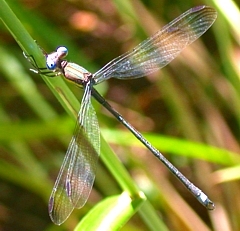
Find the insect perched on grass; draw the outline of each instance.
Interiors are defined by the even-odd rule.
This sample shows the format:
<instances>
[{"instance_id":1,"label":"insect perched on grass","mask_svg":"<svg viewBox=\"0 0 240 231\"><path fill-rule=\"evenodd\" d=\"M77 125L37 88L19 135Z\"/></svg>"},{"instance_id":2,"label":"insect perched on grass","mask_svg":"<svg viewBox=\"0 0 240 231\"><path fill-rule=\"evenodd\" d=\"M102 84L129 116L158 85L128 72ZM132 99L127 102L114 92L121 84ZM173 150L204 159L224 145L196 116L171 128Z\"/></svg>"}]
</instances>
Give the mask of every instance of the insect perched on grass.
<instances>
[{"instance_id":1,"label":"insect perched on grass","mask_svg":"<svg viewBox=\"0 0 240 231\"><path fill-rule=\"evenodd\" d=\"M126 79L139 78L147 75L165 66L169 63L186 47L197 39L209 29L216 19L217 13L213 8L206 6L199 6L190 9L175 19L164 27L151 37L145 40L132 50L112 60L97 72L93 74L89 72L77 64L64 60L68 52L66 47L59 47L55 52L48 54L44 52L47 68L38 68L33 57L25 55L35 67L34 72L51 77L58 75L62 75L68 80L82 87L84 92L75 130L49 200L49 213L51 218L54 223L60 225L69 217L74 208L81 208L86 203L92 188L94 182L97 165L98 157L100 153L100 136L99 127L95 111L91 103L91 95L100 103L124 125L128 129L161 161L165 164L168 168L207 209L214 209L214 204L201 190L194 185L134 128L114 109L110 106L102 96L95 90L94 85L98 84L110 78Z\"/></svg>"}]
</instances>

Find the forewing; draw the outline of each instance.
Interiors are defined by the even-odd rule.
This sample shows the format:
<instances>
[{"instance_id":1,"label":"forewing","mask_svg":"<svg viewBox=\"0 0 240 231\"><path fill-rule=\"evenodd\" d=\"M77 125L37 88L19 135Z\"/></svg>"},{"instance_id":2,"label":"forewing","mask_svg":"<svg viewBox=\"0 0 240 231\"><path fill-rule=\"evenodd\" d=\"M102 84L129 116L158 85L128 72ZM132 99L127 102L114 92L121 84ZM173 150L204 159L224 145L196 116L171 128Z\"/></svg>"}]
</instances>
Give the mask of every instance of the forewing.
<instances>
[{"instance_id":1,"label":"forewing","mask_svg":"<svg viewBox=\"0 0 240 231\"><path fill-rule=\"evenodd\" d=\"M131 51L120 56L114 59L93 75L97 84L109 78L118 78L122 79L129 78L139 78L151 73L165 66L170 62L188 45L193 42L208 30L215 20L217 16L216 12L213 8L205 6L198 6L187 11L161 29L156 34L144 41Z\"/></svg>"},{"instance_id":2,"label":"forewing","mask_svg":"<svg viewBox=\"0 0 240 231\"><path fill-rule=\"evenodd\" d=\"M90 101L91 95L91 89L89 85L86 86L82 101L74 134L72 138L58 176L53 189L49 202L49 214L53 222L57 224L60 224L64 222L75 208L81 208L86 203L92 188L94 182L97 162L100 151L100 137L99 128L95 111Z\"/></svg>"}]
</instances>

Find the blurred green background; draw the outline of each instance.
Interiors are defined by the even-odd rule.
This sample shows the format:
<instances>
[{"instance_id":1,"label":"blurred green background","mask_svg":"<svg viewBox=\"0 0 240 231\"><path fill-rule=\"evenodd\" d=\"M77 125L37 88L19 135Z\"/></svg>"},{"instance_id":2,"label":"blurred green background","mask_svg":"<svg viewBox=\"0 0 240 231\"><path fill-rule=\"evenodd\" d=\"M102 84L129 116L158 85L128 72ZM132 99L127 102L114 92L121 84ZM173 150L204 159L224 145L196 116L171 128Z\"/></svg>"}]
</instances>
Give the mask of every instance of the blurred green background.
<instances>
[{"instance_id":1,"label":"blurred green background","mask_svg":"<svg viewBox=\"0 0 240 231\"><path fill-rule=\"evenodd\" d=\"M112 79L96 87L111 104L155 146L193 182L209 195L216 204L216 210L209 212L184 188L166 168L104 109L93 101L98 117L102 135L116 153L134 181L145 194L152 205L158 217L165 225L167 230L240 230L240 188L239 184L240 170L239 144L240 130L240 53L239 8L236 1L187 0L183 1L145 0L123 1L100 0L96 1L84 0L59 1L55 0L7 0L7 2L28 32L47 52L53 51L57 46L64 45L69 49L68 60L78 63L93 73L109 61L129 50L182 13L195 6L204 4L214 7L218 12L218 18L209 31L188 48L174 61L159 72L141 79L124 81ZM47 208L48 199L73 131L75 120L61 105L40 76L29 71L31 66L23 56L22 51L2 22L0 28L0 210L0 230L73 230L80 219L98 202L108 196L123 192L100 159L93 191L85 207L80 210L76 210L62 226L56 226L49 220ZM151 226L137 212L120 230L158 230ZM82 94L81 89L66 83L77 98L81 100Z\"/></svg>"}]
</instances>

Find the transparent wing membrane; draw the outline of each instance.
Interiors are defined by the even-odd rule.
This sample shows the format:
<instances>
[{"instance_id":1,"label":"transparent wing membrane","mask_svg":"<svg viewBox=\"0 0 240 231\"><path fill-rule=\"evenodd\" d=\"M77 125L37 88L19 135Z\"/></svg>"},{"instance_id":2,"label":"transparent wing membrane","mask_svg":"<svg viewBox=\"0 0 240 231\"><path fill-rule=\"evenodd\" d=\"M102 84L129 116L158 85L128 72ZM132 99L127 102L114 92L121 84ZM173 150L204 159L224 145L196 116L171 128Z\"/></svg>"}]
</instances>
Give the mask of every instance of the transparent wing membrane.
<instances>
[{"instance_id":1,"label":"transparent wing membrane","mask_svg":"<svg viewBox=\"0 0 240 231\"><path fill-rule=\"evenodd\" d=\"M75 128L74 134L69 145L67 152L55 184L49 202L49 214L54 223L59 224L63 223L71 213L74 208L81 208L86 202L92 189L95 177L98 158L100 151L100 137L99 128L95 111L91 103L91 91L90 87L86 87L78 117L78 121Z\"/></svg>"},{"instance_id":2,"label":"transparent wing membrane","mask_svg":"<svg viewBox=\"0 0 240 231\"><path fill-rule=\"evenodd\" d=\"M205 6L200 6L191 9L184 13L164 27L154 35L141 43L131 51L124 54L114 59L94 74L94 78L97 84L98 83L110 78L128 79L133 78L139 78L151 73L165 66L173 60L185 47L193 42L208 30L215 20L217 16L216 12L213 8Z\"/></svg>"}]
</instances>

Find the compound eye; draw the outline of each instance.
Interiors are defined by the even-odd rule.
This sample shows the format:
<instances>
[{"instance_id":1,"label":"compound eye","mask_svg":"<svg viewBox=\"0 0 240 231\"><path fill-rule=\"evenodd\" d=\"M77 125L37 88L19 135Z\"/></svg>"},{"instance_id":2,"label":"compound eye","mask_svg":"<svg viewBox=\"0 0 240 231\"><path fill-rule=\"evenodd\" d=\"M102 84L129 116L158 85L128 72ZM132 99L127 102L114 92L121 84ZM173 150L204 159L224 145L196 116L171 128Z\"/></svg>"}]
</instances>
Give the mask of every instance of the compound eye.
<instances>
[{"instance_id":1,"label":"compound eye","mask_svg":"<svg viewBox=\"0 0 240 231\"><path fill-rule=\"evenodd\" d=\"M48 59L47 57L46 63L47 67L49 70L53 70L56 69L57 66L55 62L51 59Z\"/></svg>"},{"instance_id":2,"label":"compound eye","mask_svg":"<svg viewBox=\"0 0 240 231\"><path fill-rule=\"evenodd\" d=\"M66 47L62 46L61 46L59 47L58 47L56 51L58 55L59 58L61 59L67 56L68 52L68 49Z\"/></svg>"}]
</instances>

